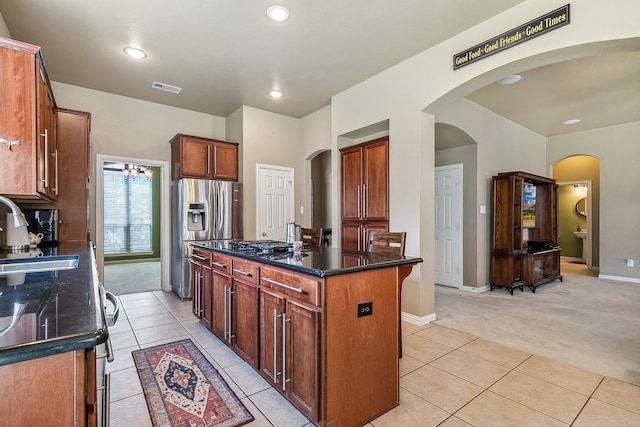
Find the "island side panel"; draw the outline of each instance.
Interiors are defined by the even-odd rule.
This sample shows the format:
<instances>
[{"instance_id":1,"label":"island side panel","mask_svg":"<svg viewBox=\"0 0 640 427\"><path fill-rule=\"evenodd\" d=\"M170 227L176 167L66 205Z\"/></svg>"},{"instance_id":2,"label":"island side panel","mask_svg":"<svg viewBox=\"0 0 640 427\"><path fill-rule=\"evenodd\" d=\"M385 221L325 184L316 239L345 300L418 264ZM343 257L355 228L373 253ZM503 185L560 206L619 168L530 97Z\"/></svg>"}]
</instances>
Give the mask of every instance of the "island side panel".
<instances>
[{"instance_id":1,"label":"island side panel","mask_svg":"<svg viewBox=\"0 0 640 427\"><path fill-rule=\"evenodd\" d=\"M326 366L326 425L361 425L398 405L399 400L398 319L398 303L399 291L397 266L383 269L364 271L326 278ZM358 318L358 304L371 303L372 313Z\"/></svg>"}]
</instances>

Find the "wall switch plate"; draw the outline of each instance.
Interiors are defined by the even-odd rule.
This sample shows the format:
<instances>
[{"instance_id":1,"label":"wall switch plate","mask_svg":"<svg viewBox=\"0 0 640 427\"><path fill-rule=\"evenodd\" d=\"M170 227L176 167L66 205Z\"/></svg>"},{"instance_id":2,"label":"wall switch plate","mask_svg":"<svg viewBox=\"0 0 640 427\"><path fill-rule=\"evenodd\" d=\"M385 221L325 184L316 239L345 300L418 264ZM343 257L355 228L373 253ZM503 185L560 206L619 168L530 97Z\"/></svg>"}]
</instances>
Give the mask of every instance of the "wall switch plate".
<instances>
[{"instance_id":1,"label":"wall switch plate","mask_svg":"<svg viewBox=\"0 0 640 427\"><path fill-rule=\"evenodd\" d=\"M634 260L632 259L627 259L626 262L626 266L629 267L634 267Z\"/></svg>"},{"instance_id":2,"label":"wall switch plate","mask_svg":"<svg viewBox=\"0 0 640 427\"><path fill-rule=\"evenodd\" d=\"M359 317L368 316L372 314L372 301L367 302L359 303L357 307L357 317Z\"/></svg>"},{"instance_id":3,"label":"wall switch plate","mask_svg":"<svg viewBox=\"0 0 640 427\"><path fill-rule=\"evenodd\" d=\"M304 214L304 207L302 206L300 206L300 214Z\"/></svg>"},{"instance_id":4,"label":"wall switch plate","mask_svg":"<svg viewBox=\"0 0 640 427\"><path fill-rule=\"evenodd\" d=\"M480 214L486 214L486 207L485 205L481 205L480 208Z\"/></svg>"}]
</instances>

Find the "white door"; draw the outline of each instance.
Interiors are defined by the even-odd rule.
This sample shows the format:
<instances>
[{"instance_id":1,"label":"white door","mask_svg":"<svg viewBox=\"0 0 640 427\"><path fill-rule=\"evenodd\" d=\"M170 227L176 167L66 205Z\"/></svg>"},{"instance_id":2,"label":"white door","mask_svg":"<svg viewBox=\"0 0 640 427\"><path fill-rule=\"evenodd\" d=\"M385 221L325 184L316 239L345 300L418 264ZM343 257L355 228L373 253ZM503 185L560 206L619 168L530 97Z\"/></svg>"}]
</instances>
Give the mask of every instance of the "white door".
<instances>
[{"instance_id":1,"label":"white door","mask_svg":"<svg viewBox=\"0 0 640 427\"><path fill-rule=\"evenodd\" d=\"M268 165L258 164L256 173L257 179L257 210L256 215L257 223L256 230L257 240L285 240L286 234L286 222L294 222L294 172L292 168Z\"/></svg>"},{"instance_id":2,"label":"white door","mask_svg":"<svg viewBox=\"0 0 640 427\"><path fill-rule=\"evenodd\" d=\"M436 284L460 288L462 283L462 164L437 167L435 171L435 246L435 275L434 280Z\"/></svg>"}]
</instances>

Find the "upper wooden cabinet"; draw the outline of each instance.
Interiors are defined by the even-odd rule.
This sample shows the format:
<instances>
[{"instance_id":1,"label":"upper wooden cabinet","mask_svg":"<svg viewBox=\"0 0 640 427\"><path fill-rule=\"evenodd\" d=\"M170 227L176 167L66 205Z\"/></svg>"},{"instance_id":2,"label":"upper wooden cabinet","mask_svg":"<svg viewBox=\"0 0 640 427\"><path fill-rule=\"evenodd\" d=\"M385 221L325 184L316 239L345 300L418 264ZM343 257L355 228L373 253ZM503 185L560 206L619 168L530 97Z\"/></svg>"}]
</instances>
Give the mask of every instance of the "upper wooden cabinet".
<instances>
[{"instance_id":1,"label":"upper wooden cabinet","mask_svg":"<svg viewBox=\"0 0 640 427\"><path fill-rule=\"evenodd\" d=\"M388 136L362 144L341 149L342 197L342 220L388 221Z\"/></svg>"},{"instance_id":2,"label":"upper wooden cabinet","mask_svg":"<svg viewBox=\"0 0 640 427\"><path fill-rule=\"evenodd\" d=\"M56 131L56 113L57 109L39 47L0 37L0 85L2 92L0 99L0 148L0 193L16 199L32 199L55 200L59 191L58 180L58 161Z\"/></svg>"},{"instance_id":3,"label":"upper wooden cabinet","mask_svg":"<svg viewBox=\"0 0 640 427\"><path fill-rule=\"evenodd\" d=\"M367 251L367 235L369 229L388 230L389 211L388 198L389 164L388 160L389 144L389 137L385 136L365 143L341 149L341 174L342 208L341 216L342 222L342 249L348 251Z\"/></svg>"},{"instance_id":4,"label":"upper wooden cabinet","mask_svg":"<svg viewBox=\"0 0 640 427\"><path fill-rule=\"evenodd\" d=\"M184 178L195 178L234 181L238 181L238 144L234 143L187 135L177 134L170 142L171 146L172 168L172 180Z\"/></svg>"}]
</instances>

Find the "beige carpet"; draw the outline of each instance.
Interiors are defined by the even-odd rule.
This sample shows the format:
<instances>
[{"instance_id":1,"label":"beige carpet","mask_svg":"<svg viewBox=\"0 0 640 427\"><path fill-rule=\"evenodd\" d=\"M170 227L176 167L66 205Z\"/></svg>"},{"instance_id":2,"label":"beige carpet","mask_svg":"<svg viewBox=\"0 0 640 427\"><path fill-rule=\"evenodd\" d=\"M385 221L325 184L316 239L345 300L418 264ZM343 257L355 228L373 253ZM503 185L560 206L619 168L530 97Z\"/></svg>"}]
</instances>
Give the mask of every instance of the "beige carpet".
<instances>
[{"instance_id":1,"label":"beige carpet","mask_svg":"<svg viewBox=\"0 0 640 427\"><path fill-rule=\"evenodd\" d=\"M118 295L149 291L161 290L161 265L160 261L145 261L143 262L135 262L123 263L105 264L104 269L104 276L103 283L106 289Z\"/></svg>"},{"instance_id":2,"label":"beige carpet","mask_svg":"<svg viewBox=\"0 0 640 427\"><path fill-rule=\"evenodd\" d=\"M541 355L551 359L622 380L640 386L640 284L599 279L583 265L562 263L563 282L556 281L538 287L535 294L525 287L524 292L515 291L513 296L503 289L498 288L493 291L476 294L436 285L435 299L437 324L465 332L524 351Z\"/></svg>"}]
</instances>

